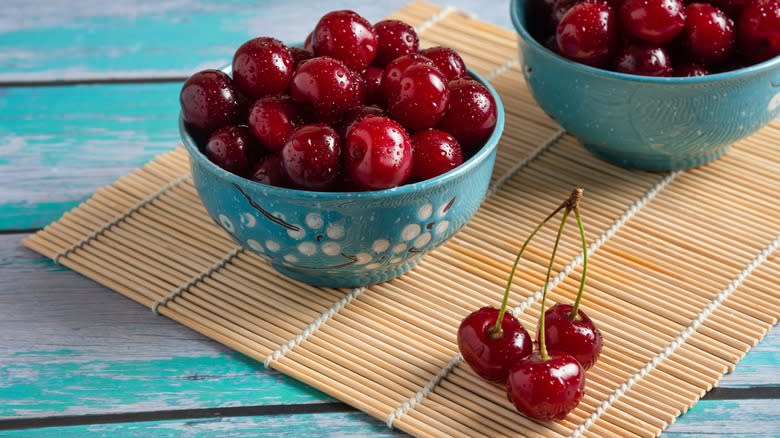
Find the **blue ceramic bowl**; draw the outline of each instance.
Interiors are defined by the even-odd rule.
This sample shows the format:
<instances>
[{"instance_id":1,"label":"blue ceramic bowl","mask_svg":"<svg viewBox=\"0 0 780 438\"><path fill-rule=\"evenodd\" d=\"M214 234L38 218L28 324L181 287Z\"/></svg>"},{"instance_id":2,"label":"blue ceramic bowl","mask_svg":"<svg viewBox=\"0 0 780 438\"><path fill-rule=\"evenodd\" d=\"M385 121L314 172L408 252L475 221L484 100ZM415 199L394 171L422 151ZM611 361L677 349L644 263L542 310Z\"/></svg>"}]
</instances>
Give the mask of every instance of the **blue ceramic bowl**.
<instances>
[{"instance_id":1,"label":"blue ceramic bowl","mask_svg":"<svg viewBox=\"0 0 780 438\"><path fill-rule=\"evenodd\" d=\"M520 37L519 46L525 79L538 104L565 129L577 137L590 152L623 166L652 170L682 169L703 164L720 156L734 142L760 129L780 113L780 57L742 69L695 78L656 78L625 74L594 68L568 60L546 49L529 34L526 25L528 0L511 0L511 18Z\"/></svg>"},{"instance_id":2,"label":"blue ceramic bowl","mask_svg":"<svg viewBox=\"0 0 780 438\"><path fill-rule=\"evenodd\" d=\"M210 216L243 247L267 259L276 270L292 278L314 285L334 287L357 287L385 281L400 275L414 267L424 254L449 238L470 220L484 199L494 165L497 145L504 127L504 111L500 97L487 80L472 72L472 76L488 88L496 101L498 118L494 132L483 147L461 166L435 178L386 190L366 192L317 192L275 187L248 180L221 169L206 158L180 120L181 137L188 152L195 186Z\"/></svg>"}]
</instances>

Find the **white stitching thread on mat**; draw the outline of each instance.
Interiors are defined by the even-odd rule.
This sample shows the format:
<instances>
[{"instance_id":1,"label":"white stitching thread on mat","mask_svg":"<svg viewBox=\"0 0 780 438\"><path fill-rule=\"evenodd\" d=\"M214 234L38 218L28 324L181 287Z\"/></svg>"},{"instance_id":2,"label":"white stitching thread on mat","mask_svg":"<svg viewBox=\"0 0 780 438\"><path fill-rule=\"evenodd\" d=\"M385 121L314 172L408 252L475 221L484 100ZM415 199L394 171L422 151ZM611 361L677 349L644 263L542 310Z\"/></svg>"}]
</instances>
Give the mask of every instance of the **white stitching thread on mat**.
<instances>
[{"instance_id":1,"label":"white stitching thread on mat","mask_svg":"<svg viewBox=\"0 0 780 438\"><path fill-rule=\"evenodd\" d=\"M423 32L437 23L443 19L448 15L453 12L457 11L456 7L448 6L442 9L423 22L418 26L417 25L416 31L418 34Z\"/></svg>"},{"instance_id":2,"label":"white stitching thread on mat","mask_svg":"<svg viewBox=\"0 0 780 438\"><path fill-rule=\"evenodd\" d=\"M181 286L177 288L167 295L157 301L153 304L151 309L153 313L158 314L158 307L166 305L181 294L189 290L194 285L200 282L214 273L223 267L244 250L242 247L237 247L206 270L195 276Z\"/></svg>"},{"instance_id":3,"label":"white stitching thread on mat","mask_svg":"<svg viewBox=\"0 0 780 438\"><path fill-rule=\"evenodd\" d=\"M635 384L650 372L662 361L667 358L679 347L684 344L687 340L704 322L744 281L754 270L767 260L770 255L780 247L780 234L766 247L708 304L691 324L673 341L663 350L655 356L638 372L620 386L580 425L572 433L570 438L577 438L589 428L606 410Z\"/></svg>"},{"instance_id":4,"label":"white stitching thread on mat","mask_svg":"<svg viewBox=\"0 0 780 438\"><path fill-rule=\"evenodd\" d=\"M507 61L500 65L485 77L488 81L492 80L501 74L507 71L513 67L520 64L519 58L515 58Z\"/></svg>"},{"instance_id":5,"label":"white stitching thread on mat","mask_svg":"<svg viewBox=\"0 0 780 438\"><path fill-rule=\"evenodd\" d=\"M302 332L267 356L263 362L266 368L270 367L271 363L279 359L301 343L319 328L323 324L366 290L365 286L359 288L355 288L348 294L343 297L339 300L305 328Z\"/></svg>"},{"instance_id":6,"label":"white stitching thread on mat","mask_svg":"<svg viewBox=\"0 0 780 438\"><path fill-rule=\"evenodd\" d=\"M635 202L603 233L588 247L588 254L593 254L645 205L651 201L672 181L682 172L676 171L667 175L647 191L640 199ZM407 413L423 400L435 387L443 379L456 367L462 358L461 354L457 353L437 375L433 377L429 383L406 401L394 411L387 416L386 423L389 428L393 428L393 422ZM585 258L581 251L564 269L560 271L550 283L549 290L551 291L571 273ZM543 292L543 288L537 291L523 302L511 310L513 315L517 315L540 298Z\"/></svg>"},{"instance_id":7,"label":"white stitching thread on mat","mask_svg":"<svg viewBox=\"0 0 780 438\"><path fill-rule=\"evenodd\" d=\"M130 216L158 198L166 192L179 185L183 182L191 177L191 173L187 173L172 181L164 185L159 189L142 200L137 204L119 215L90 234L67 248L54 255L53 261L59 264L60 258L65 256L89 243L117 224Z\"/></svg>"}]
</instances>

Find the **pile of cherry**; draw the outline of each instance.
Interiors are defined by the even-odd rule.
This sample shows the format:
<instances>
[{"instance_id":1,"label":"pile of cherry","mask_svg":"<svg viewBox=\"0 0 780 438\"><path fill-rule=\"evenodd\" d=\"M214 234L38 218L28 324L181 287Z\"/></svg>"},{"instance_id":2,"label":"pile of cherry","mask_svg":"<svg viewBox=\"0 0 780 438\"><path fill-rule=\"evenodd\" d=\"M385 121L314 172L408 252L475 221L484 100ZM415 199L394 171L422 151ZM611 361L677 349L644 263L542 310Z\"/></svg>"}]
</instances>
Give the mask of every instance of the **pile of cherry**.
<instances>
[{"instance_id":1,"label":"pile of cherry","mask_svg":"<svg viewBox=\"0 0 780 438\"><path fill-rule=\"evenodd\" d=\"M602 348L602 335L588 316L579 308L587 275L587 244L579 206L584 190L578 186L563 203L536 227L522 245L514 261L504 293L500 310L492 307L484 307L468 315L460 324L457 335L458 346L463 358L478 375L489 381L506 384L507 397L521 413L533 418L543 420L562 419L580 403L585 391L585 371L596 363ZM563 211L547 269L537 329L537 350L533 351L531 338L520 322L507 309L510 288L519 262L526 248L534 237L551 218ZM578 294L573 304L556 304L545 312L545 304L554 260L567 219L573 211L580 235L583 254L583 265Z\"/></svg>"},{"instance_id":2,"label":"pile of cherry","mask_svg":"<svg viewBox=\"0 0 780 438\"><path fill-rule=\"evenodd\" d=\"M384 189L435 177L460 165L482 145L492 133L497 119L496 103L487 88L469 77L463 59L452 49L438 46L419 51L419 37L411 26L399 20L384 20L373 25L352 10L339 10L323 15L302 48L288 47L278 40L268 37L253 38L239 47L232 60L232 77L218 70L206 70L194 74L185 83L180 94L183 120L208 158L224 170L270 185L320 191L355 191Z\"/></svg>"},{"instance_id":3,"label":"pile of cherry","mask_svg":"<svg viewBox=\"0 0 780 438\"><path fill-rule=\"evenodd\" d=\"M528 27L536 39L552 50L567 58L588 65L625 73L649 76L699 76L733 70L758 63L780 55L780 0L530 0Z\"/></svg>"}]
</instances>

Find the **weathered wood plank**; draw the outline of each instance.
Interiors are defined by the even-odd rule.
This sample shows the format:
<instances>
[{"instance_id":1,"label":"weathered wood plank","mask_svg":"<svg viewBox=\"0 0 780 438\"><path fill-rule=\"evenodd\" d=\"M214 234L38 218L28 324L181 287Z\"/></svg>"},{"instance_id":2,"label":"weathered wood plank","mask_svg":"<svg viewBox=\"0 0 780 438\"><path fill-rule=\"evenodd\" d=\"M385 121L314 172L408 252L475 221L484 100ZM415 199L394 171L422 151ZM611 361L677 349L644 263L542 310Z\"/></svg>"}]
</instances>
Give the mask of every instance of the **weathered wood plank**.
<instances>
[{"instance_id":1,"label":"weathered wood plank","mask_svg":"<svg viewBox=\"0 0 780 438\"><path fill-rule=\"evenodd\" d=\"M778 400L728 400L718 401L702 400L686 413L679 417L675 423L666 429L662 437L672 438L705 436L710 437L743 436L758 437L776 437L780 435L780 409L778 409Z\"/></svg>"}]
</instances>

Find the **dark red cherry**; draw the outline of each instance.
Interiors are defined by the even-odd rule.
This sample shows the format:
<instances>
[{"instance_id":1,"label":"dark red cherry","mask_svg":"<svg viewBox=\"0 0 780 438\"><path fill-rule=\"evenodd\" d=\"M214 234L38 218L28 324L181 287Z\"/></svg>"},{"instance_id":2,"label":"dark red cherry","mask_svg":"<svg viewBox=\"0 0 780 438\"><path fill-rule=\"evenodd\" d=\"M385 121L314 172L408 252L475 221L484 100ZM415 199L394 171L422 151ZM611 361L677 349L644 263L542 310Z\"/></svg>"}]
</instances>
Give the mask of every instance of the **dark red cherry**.
<instances>
[{"instance_id":1,"label":"dark red cherry","mask_svg":"<svg viewBox=\"0 0 780 438\"><path fill-rule=\"evenodd\" d=\"M433 62L429 59L419 54L409 54L397 58L390 63L384 70L381 82L382 91L385 103L390 95L396 95L400 87L400 83L402 75L410 66L419 63L434 66Z\"/></svg>"},{"instance_id":2,"label":"dark red cherry","mask_svg":"<svg viewBox=\"0 0 780 438\"><path fill-rule=\"evenodd\" d=\"M663 44L670 42L682 32L685 25L685 8L682 0L624 0L617 11L621 27L626 34L650 43Z\"/></svg>"},{"instance_id":3,"label":"dark red cherry","mask_svg":"<svg viewBox=\"0 0 780 438\"><path fill-rule=\"evenodd\" d=\"M363 79L347 68L341 61L328 57L315 57L300 64L293 75L290 85L290 94L293 100L302 104L310 106L314 109L320 119L327 121L333 121L341 114L362 103L364 88Z\"/></svg>"},{"instance_id":4,"label":"dark red cherry","mask_svg":"<svg viewBox=\"0 0 780 438\"><path fill-rule=\"evenodd\" d=\"M466 76L467 72L465 64L463 60L457 52L450 48L437 46L425 49L419 52L420 54L430 59L435 65L446 77L448 81L451 81Z\"/></svg>"},{"instance_id":5,"label":"dark red cherry","mask_svg":"<svg viewBox=\"0 0 780 438\"><path fill-rule=\"evenodd\" d=\"M256 101L250 110L248 120L249 127L253 134L267 150L274 152L281 150L294 130L299 126L303 125L304 121L295 104L290 97L286 96L267 96Z\"/></svg>"},{"instance_id":6,"label":"dark red cherry","mask_svg":"<svg viewBox=\"0 0 780 438\"><path fill-rule=\"evenodd\" d=\"M314 56L312 53L304 49L296 47L291 47L287 49L291 52L290 53L293 60L293 72L300 63L306 60L313 58Z\"/></svg>"},{"instance_id":7,"label":"dark red cherry","mask_svg":"<svg viewBox=\"0 0 780 438\"><path fill-rule=\"evenodd\" d=\"M435 129L430 129L417 132L411 138L413 153L413 166L411 176L421 180L429 179L447 172L457 167L463 163L463 156L460 145L455 138L446 132Z\"/></svg>"},{"instance_id":8,"label":"dark red cherry","mask_svg":"<svg viewBox=\"0 0 780 438\"><path fill-rule=\"evenodd\" d=\"M712 65L720 63L728 59L734 51L735 41L734 22L720 10L707 3L691 3L686 6L686 23L680 39L682 45L687 52L688 56L686 60L707 65Z\"/></svg>"},{"instance_id":9,"label":"dark red cherry","mask_svg":"<svg viewBox=\"0 0 780 438\"><path fill-rule=\"evenodd\" d=\"M313 32L310 32L307 36L304 42L304 45L303 49L313 55L314 54L313 41Z\"/></svg>"},{"instance_id":10,"label":"dark red cherry","mask_svg":"<svg viewBox=\"0 0 780 438\"><path fill-rule=\"evenodd\" d=\"M266 184L279 187L285 187L289 185L289 177L287 176L282 164L281 154L275 153L261 156L255 164L250 173L250 178L255 181Z\"/></svg>"},{"instance_id":11,"label":"dark red cherry","mask_svg":"<svg viewBox=\"0 0 780 438\"><path fill-rule=\"evenodd\" d=\"M439 122L449 108L449 89L446 78L435 66L418 63L407 68L401 76L400 87L396 92L387 96L387 105L388 113L410 131L432 128Z\"/></svg>"},{"instance_id":12,"label":"dark red cherry","mask_svg":"<svg viewBox=\"0 0 780 438\"><path fill-rule=\"evenodd\" d=\"M459 142L464 152L470 151L483 144L491 136L497 121L497 109L495 101L487 88L475 80L464 78L449 82L450 94L450 108L436 127L449 133Z\"/></svg>"},{"instance_id":13,"label":"dark red cherry","mask_svg":"<svg viewBox=\"0 0 780 438\"><path fill-rule=\"evenodd\" d=\"M240 114L240 97L235 89L229 76L223 72L216 70L205 70L196 73L189 77L182 87L180 94L180 102L183 120L201 134L207 135L219 128L238 123Z\"/></svg>"},{"instance_id":14,"label":"dark red cherry","mask_svg":"<svg viewBox=\"0 0 780 438\"><path fill-rule=\"evenodd\" d=\"M501 333L492 333L498 317L499 310L492 307L484 307L466 316L457 330L457 341L459 349L464 359L476 374L487 380L495 382L505 382L511 368L531 354L533 348L531 338L518 320L507 311L502 318Z\"/></svg>"},{"instance_id":15,"label":"dark red cherry","mask_svg":"<svg viewBox=\"0 0 780 438\"><path fill-rule=\"evenodd\" d=\"M552 19L553 11L555 0L531 0L527 11L528 17L526 21L526 25L532 36L539 41L543 41L548 36L554 32L555 28L555 24Z\"/></svg>"},{"instance_id":16,"label":"dark red cherry","mask_svg":"<svg viewBox=\"0 0 780 438\"><path fill-rule=\"evenodd\" d=\"M755 64L780 55L780 0L755 0L747 5L740 16L737 29L739 47L743 55Z\"/></svg>"},{"instance_id":17,"label":"dark red cherry","mask_svg":"<svg viewBox=\"0 0 780 438\"><path fill-rule=\"evenodd\" d=\"M630 42L625 44L615 60L614 65L616 71L624 73L646 76L665 77L672 75L673 69L670 56L663 46L656 45L645 43L634 43Z\"/></svg>"},{"instance_id":18,"label":"dark red cherry","mask_svg":"<svg viewBox=\"0 0 780 438\"><path fill-rule=\"evenodd\" d=\"M311 190L321 190L329 187L335 182L340 172L341 152L341 142L338 134L326 124L319 123L310 125L305 125L295 130L281 151L281 156L284 170L292 183L301 188Z\"/></svg>"},{"instance_id":19,"label":"dark red cherry","mask_svg":"<svg viewBox=\"0 0 780 438\"><path fill-rule=\"evenodd\" d=\"M384 101L384 96L381 84L382 77L384 70L380 68L372 66L368 66L362 73L362 77L365 83L365 104L374 104L381 105Z\"/></svg>"},{"instance_id":20,"label":"dark red cherry","mask_svg":"<svg viewBox=\"0 0 780 438\"><path fill-rule=\"evenodd\" d=\"M417 52L419 44L419 39L417 34L413 27L403 21L397 20L384 20L374 24L374 29L377 39L377 54L373 64L379 67L384 67L398 57Z\"/></svg>"},{"instance_id":21,"label":"dark red cherry","mask_svg":"<svg viewBox=\"0 0 780 438\"><path fill-rule=\"evenodd\" d=\"M576 4L581 2L582 0L556 0L553 5L552 14L551 18L553 23L556 27L562 18L569 9ZM591 0L585 0L586 2Z\"/></svg>"},{"instance_id":22,"label":"dark red cherry","mask_svg":"<svg viewBox=\"0 0 780 438\"><path fill-rule=\"evenodd\" d=\"M235 52L232 64L233 78L236 88L241 92L251 98L256 99L268 95L277 95L285 92L289 84L293 69L293 59L287 47L280 41L273 38L261 37L247 41Z\"/></svg>"},{"instance_id":23,"label":"dark red cherry","mask_svg":"<svg viewBox=\"0 0 780 438\"><path fill-rule=\"evenodd\" d=\"M255 140L246 126L228 126L215 131L210 137L204 149L205 155L214 163L225 170L240 176L246 176L249 171L254 157L261 155L263 151L260 145Z\"/></svg>"},{"instance_id":24,"label":"dark red cherry","mask_svg":"<svg viewBox=\"0 0 780 438\"><path fill-rule=\"evenodd\" d=\"M584 394L585 388L585 374L580 364L572 355L551 351L550 359L543 359L538 352L534 352L531 356L519 362L510 370L507 380L507 395L518 411L532 418L540 420L561 420L578 405Z\"/></svg>"},{"instance_id":25,"label":"dark red cherry","mask_svg":"<svg viewBox=\"0 0 780 438\"><path fill-rule=\"evenodd\" d=\"M601 352L603 341L601 333L591 320L582 310L578 310L578 317L573 320L570 316L573 306L566 304L557 304L545 311L545 339L547 348L551 351L564 352L574 357L580 363L584 370L590 369L596 362Z\"/></svg>"},{"instance_id":26,"label":"dark red cherry","mask_svg":"<svg viewBox=\"0 0 780 438\"><path fill-rule=\"evenodd\" d=\"M571 7L563 16L556 29L556 36L559 52L562 56L581 63L593 66L601 66L610 61L614 53L617 40L617 25L614 10L607 3L595 2L582 2Z\"/></svg>"},{"instance_id":27,"label":"dark red cherry","mask_svg":"<svg viewBox=\"0 0 780 438\"><path fill-rule=\"evenodd\" d=\"M335 128L342 138L346 138L354 125L359 122L368 117L377 116L384 116L385 114L381 108L373 105L363 106L353 108L343 115L341 120Z\"/></svg>"},{"instance_id":28,"label":"dark red cherry","mask_svg":"<svg viewBox=\"0 0 780 438\"><path fill-rule=\"evenodd\" d=\"M360 72L373 61L377 53L377 38L371 25L367 20L352 10L339 10L330 12L322 16L314 29L312 41L315 56L328 56L341 60L349 68Z\"/></svg>"},{"instance_id":29,"label":"dark red cherry","mask_svg":"<svg viewBox=\"0 0 780 438\"><path fill-rule=\"evenodd\" d=\"M710 4L723 11L727 15L735 21L739 18L743 10L747 5L756 2L753 0L709 0Z\"/></svg>"},{"instance_id":30,"label":"dark red cherry","mask_svg":"<svg viewBox=\"0 0 780 438\"><path fill-rule=\"evenodd\" d=\"M365 118L354 125L346 137L344 156L344 164L347 177L357 190L376 190L394 187L402 184L409 178L412 167L412 148L410 139L403 127L393 120L386 117L377 116Z\"/></svg>"},{"instance_id":31,"label":"dark red cherry","mask_svg":"<svg viewBox=\"0 0 780 438\"><path fill-rule=\"evenodd\" d=\"M701 65L692 63L687 63L675 66L674 69L673 75L677 77L698 77L705 76L710 74L709 70L705 67Z\"/></svg>"}]
</instances>

